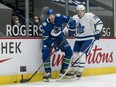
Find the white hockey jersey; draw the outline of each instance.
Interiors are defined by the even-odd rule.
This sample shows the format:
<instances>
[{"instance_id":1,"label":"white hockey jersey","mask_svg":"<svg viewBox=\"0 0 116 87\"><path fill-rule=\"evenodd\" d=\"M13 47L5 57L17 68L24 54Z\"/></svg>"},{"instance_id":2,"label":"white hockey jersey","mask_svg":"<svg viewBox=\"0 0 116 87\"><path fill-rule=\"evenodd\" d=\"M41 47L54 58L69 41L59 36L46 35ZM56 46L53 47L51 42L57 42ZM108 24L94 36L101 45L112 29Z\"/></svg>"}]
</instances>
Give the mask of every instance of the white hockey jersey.
<instances>
[{"instance_id":1,"label":"white hockey jersey","mask_svg":"<svg viewBox=\"0 0 116 87\"><path fill-rule=\"evenodd\" d=\"M74 15L73 17L76 22L76 33L75 31L76 35L75 37L79 40L85 40L94 39L95 31L96 27L95 29L95 25L103 24L102 23L102 21L95 15L91 13L85 13L83 17L81 18L78 17L78 15ZM101 33L102 28L98 30L100 31Z\"/></svg>"}]
</instances>

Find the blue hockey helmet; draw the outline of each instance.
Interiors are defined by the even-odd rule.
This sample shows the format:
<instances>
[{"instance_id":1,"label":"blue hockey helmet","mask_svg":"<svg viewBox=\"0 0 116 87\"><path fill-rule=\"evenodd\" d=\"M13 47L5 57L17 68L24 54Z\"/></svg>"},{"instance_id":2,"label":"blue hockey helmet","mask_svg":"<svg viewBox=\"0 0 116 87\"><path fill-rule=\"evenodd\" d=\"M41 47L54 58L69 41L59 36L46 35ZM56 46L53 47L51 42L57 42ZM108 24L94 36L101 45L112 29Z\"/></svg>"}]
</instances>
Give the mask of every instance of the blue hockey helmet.
<instances>
[{"instance_id":1,"label":"blue hockey helmet","mask_svg":"<svg viewBox=\"0 0 116 87\"><path fill-rule=\"evenodd\" d=\"M47 12L47 16L48 15L54 14L55 16L55 11L53 9L49 9Z\"/></svg>"}]
</instances>

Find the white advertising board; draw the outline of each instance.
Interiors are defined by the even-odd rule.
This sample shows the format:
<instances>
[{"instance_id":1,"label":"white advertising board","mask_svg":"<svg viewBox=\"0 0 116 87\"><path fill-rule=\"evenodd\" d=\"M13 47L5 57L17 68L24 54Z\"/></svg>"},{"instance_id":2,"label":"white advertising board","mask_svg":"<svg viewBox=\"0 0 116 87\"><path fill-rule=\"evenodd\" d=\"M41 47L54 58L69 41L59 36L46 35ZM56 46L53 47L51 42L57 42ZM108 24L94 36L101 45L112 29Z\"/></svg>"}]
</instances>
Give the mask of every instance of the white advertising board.
<instances>
[{"instance_id":1,"label":"white advertising board","mask_svg":"<svg viewBox=\"0 0 116 87\"><path fill-rule=\"evenodd\" d=\"M18 74L24 73L28 73L35 72L37 69L42 63L41 45L41 39L0 39L0 75ZM116 49L115 51L116 45L116 39L102 39L100 40L95 42L92 49L90 54L86 57L87 61L86 68L106 67L114 66L116 66L116 58L115 60L116 53ZM52 70L54 71L58 71L60 69L63 58L64 52L63 54L60 50L59 52L55 53L51 56L51 62ZM68 39L69 42L72 48L73 48L74 42L76 40L72 39ZM20 66L26 66L26 72L20 72ZM40 71L42 71L44 70L42 67Z\"/></svg>"}]
</instances>

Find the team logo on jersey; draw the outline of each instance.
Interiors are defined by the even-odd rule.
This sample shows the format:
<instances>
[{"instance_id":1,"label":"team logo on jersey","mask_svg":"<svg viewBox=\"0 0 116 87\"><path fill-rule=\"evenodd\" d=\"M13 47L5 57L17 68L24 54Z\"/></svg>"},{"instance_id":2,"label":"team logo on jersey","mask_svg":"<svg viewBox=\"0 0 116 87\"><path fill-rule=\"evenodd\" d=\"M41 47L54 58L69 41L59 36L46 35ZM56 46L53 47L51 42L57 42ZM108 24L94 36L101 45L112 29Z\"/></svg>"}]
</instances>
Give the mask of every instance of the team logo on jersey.
<instances>
[{"instance_id":1,"label":"team logo on jersey","mask_svg":"<svg viewBox=\"0 0 116 87\"><path fill-rule=\"evenodd\" d=\"M79 23L79 25L77 27L77 33L82 34L84 32L84 28L86 28Z\"/></svg>"},{"instance_id":2,"label":"team logo on jersey","mask_svg":"<svg viewBox=\"0 0 116 87\"><path fill-rule=\"evenodd\" d=\"M61 28L56 26L54 26L53 32L55 33L59 33L57 32L61 31Z\"/></svg>"}]
</instances>

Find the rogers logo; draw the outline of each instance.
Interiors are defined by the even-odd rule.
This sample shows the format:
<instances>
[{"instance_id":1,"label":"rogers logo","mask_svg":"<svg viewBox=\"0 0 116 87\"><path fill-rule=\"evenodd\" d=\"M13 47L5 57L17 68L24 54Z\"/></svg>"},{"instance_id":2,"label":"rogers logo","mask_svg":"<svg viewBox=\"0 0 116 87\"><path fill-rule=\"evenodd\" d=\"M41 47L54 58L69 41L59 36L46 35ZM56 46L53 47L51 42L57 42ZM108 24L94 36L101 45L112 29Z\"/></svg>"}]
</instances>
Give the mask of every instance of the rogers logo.
<instances>
[{"instance_id":1,"label":"rogers logo","mask_svg":"<svg viewBox=\"0 0 116 87\"><path fill-rule=\"evenodd\" d=\"M92 49L93 53L94 54L90 53L89 53L87 57L86 57L88 65L89 64L90 64L93 63L91 64L98 63L96 64L101 63L112 63L113 61L113 52L108 53L104 53L100 52L102 51L102 48L98 48L97 46L97 44L93 50Z\"/></svg>"}]
</instances>

